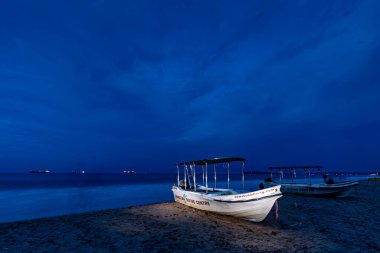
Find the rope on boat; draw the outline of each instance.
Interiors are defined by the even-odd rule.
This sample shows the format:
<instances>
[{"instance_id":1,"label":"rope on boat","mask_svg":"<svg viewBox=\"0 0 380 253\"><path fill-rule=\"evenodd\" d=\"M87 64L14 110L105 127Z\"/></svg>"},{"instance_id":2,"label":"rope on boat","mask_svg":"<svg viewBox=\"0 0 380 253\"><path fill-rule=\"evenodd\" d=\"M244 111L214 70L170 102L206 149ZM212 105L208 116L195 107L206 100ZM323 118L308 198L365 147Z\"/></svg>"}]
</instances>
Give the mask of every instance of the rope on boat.
<instances>
[{"instance_id":1,"label":"rope on boat","mask_svg":"<svg viewBox=\"0 0 380 253\"><path fill-rule=\"evenodd\" d=\"M278 211L279 209L278 205L278 201L276 199L275 204L275 217L277 222L279 217Z\"/></svg>"}]
</instances>

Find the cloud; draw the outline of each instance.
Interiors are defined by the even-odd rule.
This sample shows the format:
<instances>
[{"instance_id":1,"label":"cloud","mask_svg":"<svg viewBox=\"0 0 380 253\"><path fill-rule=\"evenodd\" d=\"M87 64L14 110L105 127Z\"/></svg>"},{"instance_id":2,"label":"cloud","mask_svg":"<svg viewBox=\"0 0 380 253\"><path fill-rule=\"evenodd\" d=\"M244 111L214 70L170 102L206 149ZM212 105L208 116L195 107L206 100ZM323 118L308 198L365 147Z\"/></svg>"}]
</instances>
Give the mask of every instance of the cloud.
<instances>
[{"instance_id":1,"label":"cloud","mask_svg":"<svg viewBox=\"0 0 380 253\"><path fill-rule=\"evenodd\" d=\"M10 157L21 156L27 150L33 150L27 159L42 160L48 155L50 164L62 163L62 167L83 163L95 165L108 163L123 167L129 161L146 169L153 163L139 164L137 158L144 160L149 157L165 166L172 163L165 160L178 158L189 159L207 156L260 154L259 165L271 157L278 157L277 161L286 163L290 159L304 161L320 158L336 165L349 163L341 154L339 162L330 155L331 150L323 144L327 135L337 148L347 135L336 135L341 132L362 136L367 129L375 136L368 142L368 153L373 154L373 141L380 139L371 126L379 123L378 107L379 81L376 67L379 62L378 2L374 1L347 1L277 2L264 1L186 2L116 2L70 3L64 2L33 4L21 1L17 3L7 3L0 13L0 23L9 25L0 27L1 40L0 45L0 129L2 146L12 146L1 159L9 164ZM306 152L301 148L309 145L315 147ZM357 137L352 142L364 146ZM353 149L346 149L346 154L355 153Z\"/></svg>"}]
</instances>

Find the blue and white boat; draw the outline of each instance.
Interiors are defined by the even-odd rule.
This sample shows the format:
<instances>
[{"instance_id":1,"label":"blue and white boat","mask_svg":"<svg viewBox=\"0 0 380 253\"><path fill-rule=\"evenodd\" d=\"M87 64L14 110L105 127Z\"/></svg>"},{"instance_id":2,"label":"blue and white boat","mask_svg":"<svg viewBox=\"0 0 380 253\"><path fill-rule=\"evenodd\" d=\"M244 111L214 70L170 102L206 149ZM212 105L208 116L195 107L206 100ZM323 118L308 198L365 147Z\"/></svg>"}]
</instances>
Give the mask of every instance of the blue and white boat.
<instances>
[{"instance_id":1,"label":"blue and white boat","mask_svg":"<svg viewBox=\"0 0 380 253\"><path fill-rule=\"evenodd\" d=\"M345 197L349 195L353 188L360 184L358 181L353 181L335 182L325 174L323 176L324 182L320 183L315 183L311 178L311 171L314 170L320 171L324 166L284 166L282 167L269 167L270 171L271 177L265 180L265 187L272 187L276 185L281 185L281 189L284 194L296 194L316 196L327 197ZM305 179L304 183L299 183L296 178L296 171L300 170L304 170ZM275 170L275 173L279 174L279 180L277 181L273 180L273 170Z\"/></svg>"},{"instance_id":2,"label":"blue and white boat","mask_svg":"<svg viewBox=\"0 0 380 253\"><path fill-rule=\"evenodd\" d=\"M172 187L174 198L176 202L201 210L213 212L220 214L233 216L255 222L259 222L265 219L277 200L282 196L279 185L257 191L247 192L244 191L244 168L246 159L242 158L214 158L201 160L177 163L177 185ZM222 163L226 165L227 171L227 188L216 188L216 171L214 166L214 187L209 187L208 182L208 165ZM242 166L242 181L243 189L240 193L230 188L230 162L241 162ZM202 184L197 184L196 170L197 166L202 168ZM180 174L183 170L182 179Z\"/></svg>"}]
</instances>

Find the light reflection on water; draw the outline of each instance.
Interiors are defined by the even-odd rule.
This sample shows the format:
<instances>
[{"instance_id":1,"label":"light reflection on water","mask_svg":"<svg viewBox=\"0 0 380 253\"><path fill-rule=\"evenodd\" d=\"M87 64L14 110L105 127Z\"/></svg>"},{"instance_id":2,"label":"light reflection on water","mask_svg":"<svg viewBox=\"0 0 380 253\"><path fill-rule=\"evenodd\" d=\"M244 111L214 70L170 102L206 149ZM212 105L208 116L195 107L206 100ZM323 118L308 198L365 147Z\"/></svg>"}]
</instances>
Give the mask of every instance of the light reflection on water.
<instances>
[{"instance_id":1,"label":"light reflection on water","mask_svg":"<svg viewBox=\"0 0 380 253\"><path fill-rule=\"evenodd\" d=\"M0 212L0 222L12 221L53 216L99 210L162 202L171 201L172 197L171 192L171 183L164 183L160 184L148 184L105 186L82 187L70 188L52 188L12 190L0 191L0 202L3 203Z\"/></svg>"}]
</instances>

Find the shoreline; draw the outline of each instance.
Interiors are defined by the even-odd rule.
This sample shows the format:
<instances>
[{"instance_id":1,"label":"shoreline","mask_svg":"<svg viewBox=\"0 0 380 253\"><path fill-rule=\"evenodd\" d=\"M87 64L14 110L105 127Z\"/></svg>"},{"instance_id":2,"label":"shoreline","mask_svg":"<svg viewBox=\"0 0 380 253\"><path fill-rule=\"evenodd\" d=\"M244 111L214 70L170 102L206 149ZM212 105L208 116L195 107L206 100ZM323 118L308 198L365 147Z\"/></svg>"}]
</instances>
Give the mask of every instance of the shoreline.
<instances>
[{"instance_id":1,"label":"shoreline","mask_svg":"<svg viewBox=\"0 0 380 253\"><path fill-rule=\"evenodd\" d=\"M0 252L120 252L186 252L190 251L201 252L266 252L270 251L289 252L299 251L304 252L349 251L358 251L363 250L376 252L380 250L380 236L378 232L380 225L380 198L378 194L380 187L379 182L361 182L351 197L338 199L315 198L291 195L286 195L279 199L279 221L275 220L274 209L263 222L255 223L228 216L224 216L195 209L173 202L145 205L68 215L14 222L0 224Z\"/></svg>"}]
</instances>

